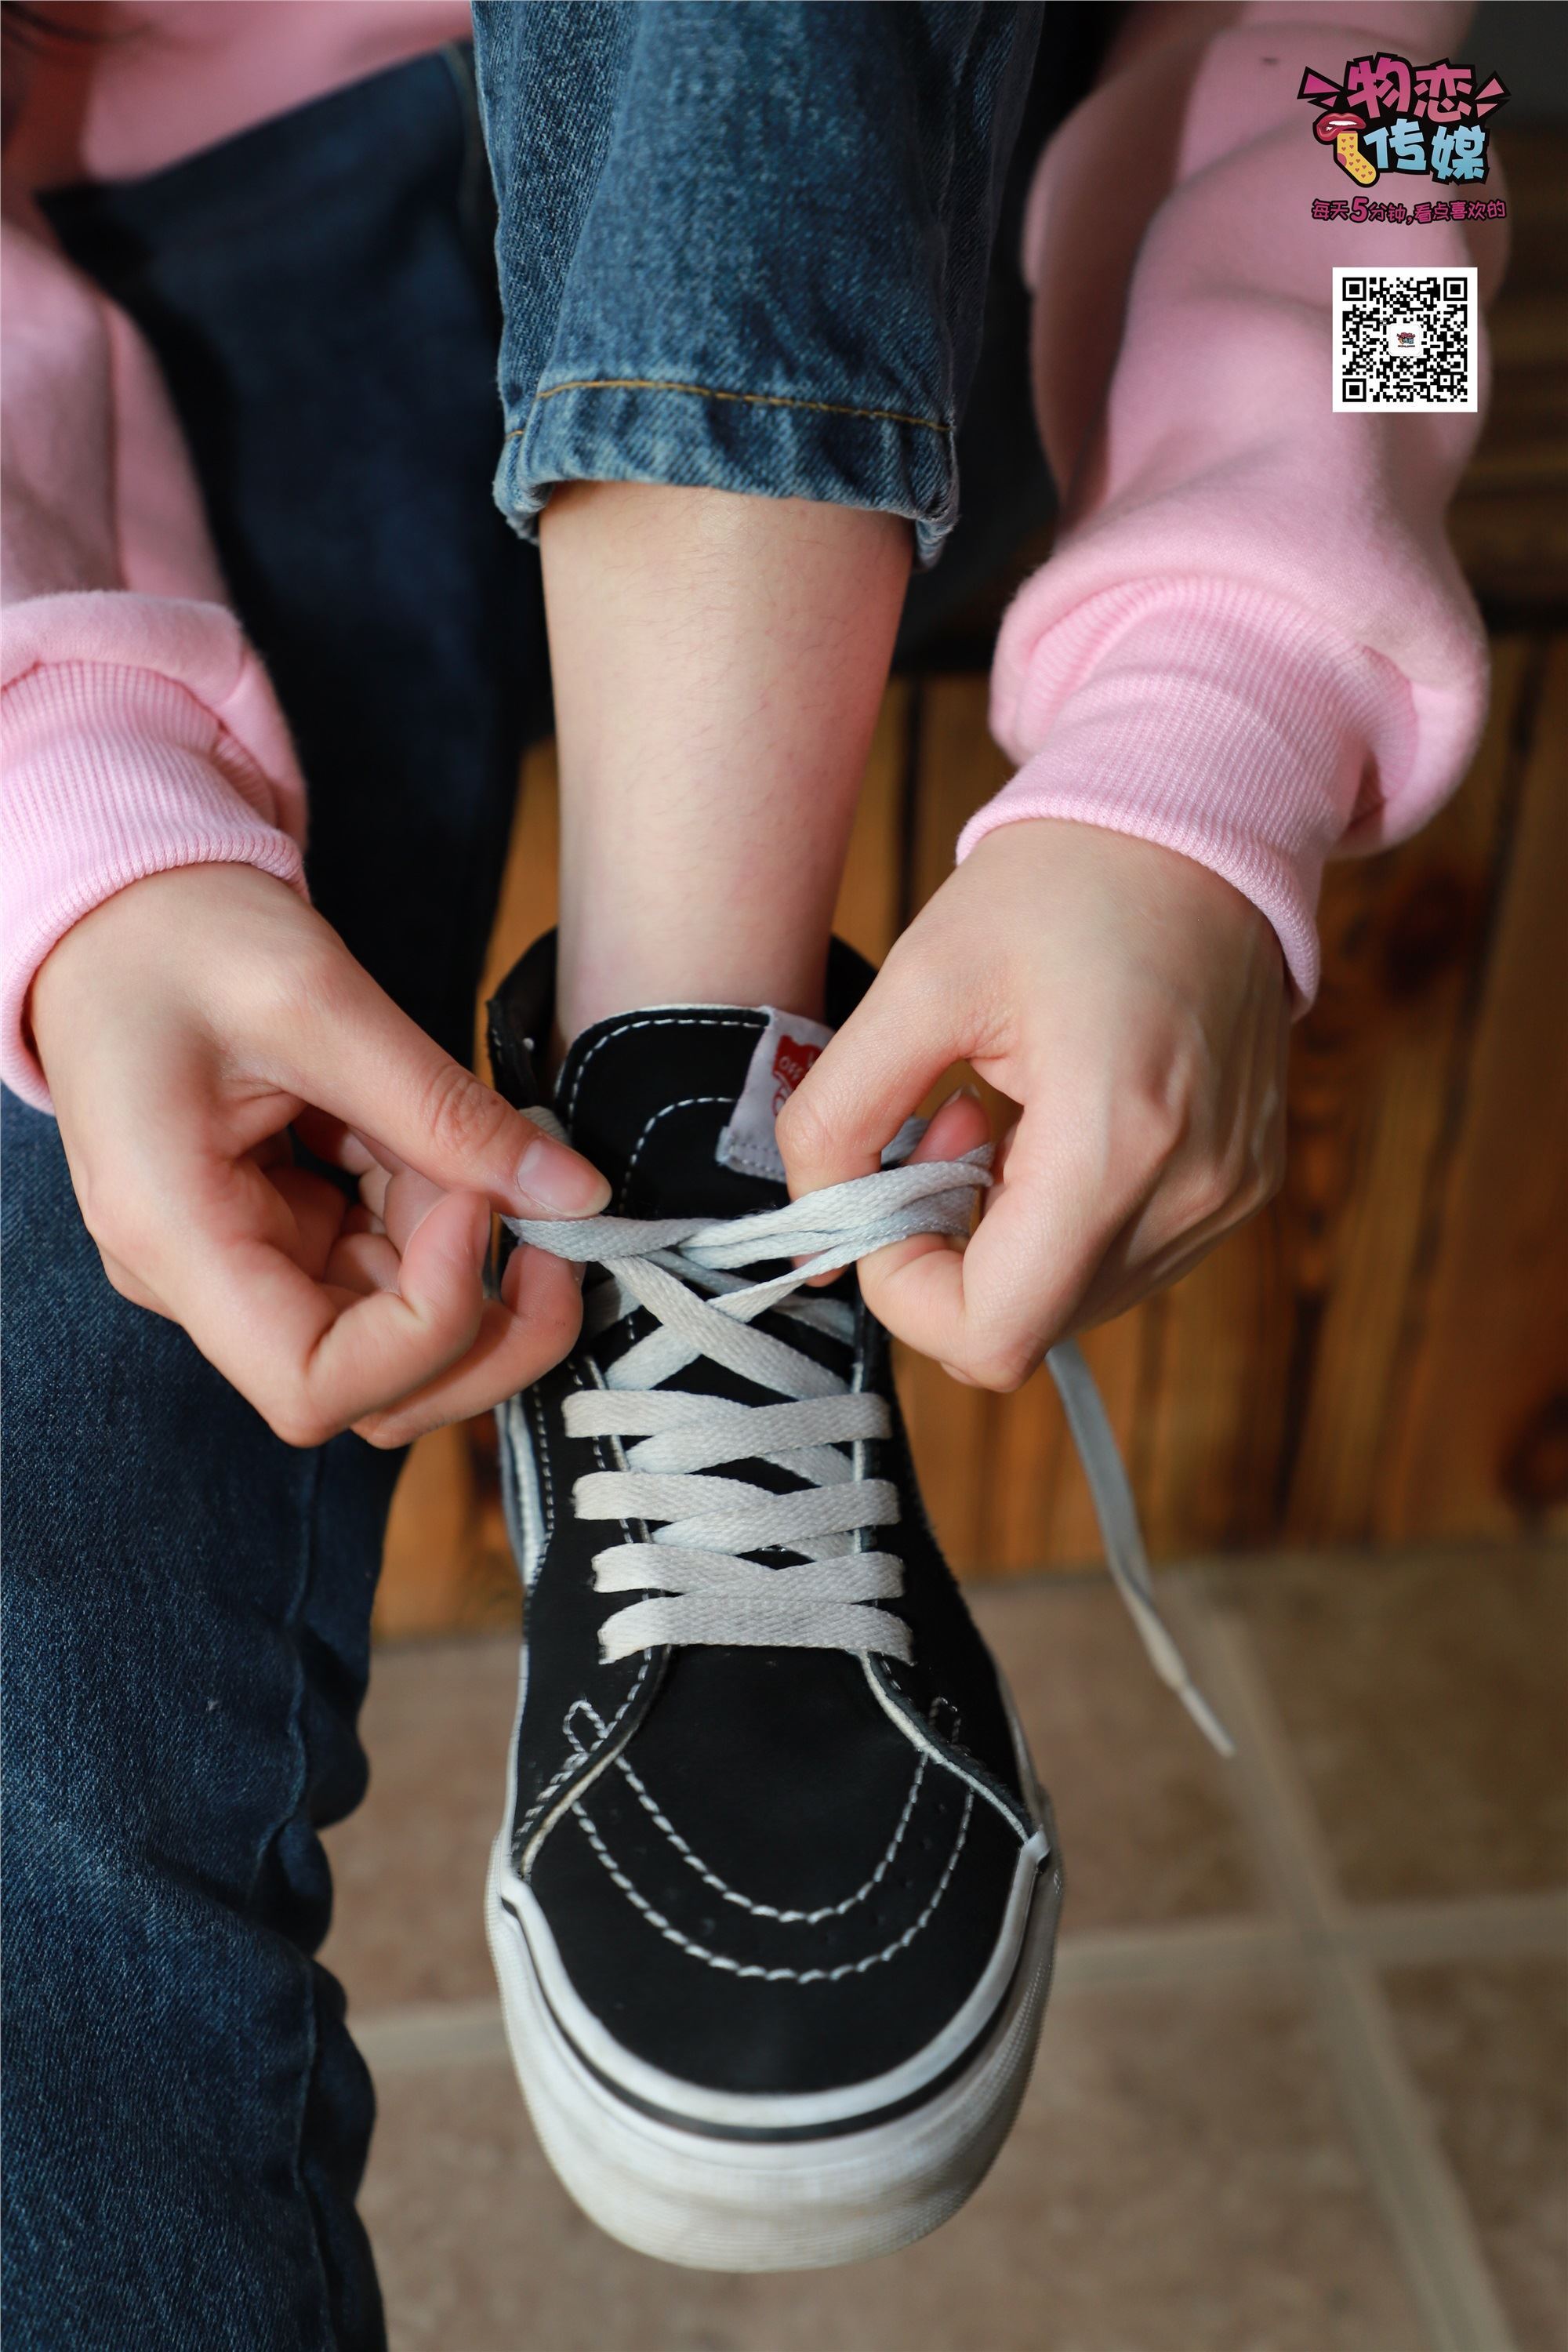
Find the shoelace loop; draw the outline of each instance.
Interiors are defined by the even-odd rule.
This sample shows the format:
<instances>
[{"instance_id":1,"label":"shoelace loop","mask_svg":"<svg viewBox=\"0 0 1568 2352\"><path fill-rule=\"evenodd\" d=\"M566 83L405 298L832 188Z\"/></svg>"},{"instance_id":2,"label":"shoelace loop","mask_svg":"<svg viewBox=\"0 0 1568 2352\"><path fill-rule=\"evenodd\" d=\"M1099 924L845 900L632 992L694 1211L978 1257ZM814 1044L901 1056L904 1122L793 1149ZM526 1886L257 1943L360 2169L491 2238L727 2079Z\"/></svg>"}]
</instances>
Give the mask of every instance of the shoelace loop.
<instances>
[{"instance_id":1,"label":"shoelace loop","mask_svg":"<svg viewBox=\"0 0 1568 2352\"><path fill-rule=\"evenodd\" d=\"M665 1644L831 1648L910 1659L910 1628L879 1603L901 1595L903 1565L894 1553L866 1547L864 1538L900 1516L893 1482L863 1475L863 1444L890 1433L886 1401L852 1389L819 1360L752 1324L764 1312L848 1342L854 1319L843 1302L795 1295L809 1281L915 1234L967 1234L975 1194L991 1183L989 1145L952 1161L908 1162L920 1127L911 1122L890 1150L902 1162L755 1214L729 1219L505 1220L520 1241L572 1262L602 1265L606 1276L585 1301L584 1335L592 1339L641 1306L656 1324L599 1376L603 1384L564 1401L567 1434L616 1440L626 1467L580 1477L573 1494L578 1517L643 1525L647 1539L614 1544L594 1556L596 1590L647 1595L612 1614L600 1633L605 1661ZM1195 1685L1157 1610L1133 1498L1103 1404L1079 1349L1068 1340L1047 1356L1088 1479L1111 1574L1155 1670L1222 1755L1234 1752L1230 1738ZM752 1405L662 1386L700 1355L786 1402ZM768 1463L800 1481L787 1492L708 1471L745 1460ZM797 1259L769 1278L746 1284L735 1268ZM551 1113L529 1114L546 1132L563 1133ZM794 1555L776 1566L747 1556L770 1550Z\"/></svg>"}]
</instances>

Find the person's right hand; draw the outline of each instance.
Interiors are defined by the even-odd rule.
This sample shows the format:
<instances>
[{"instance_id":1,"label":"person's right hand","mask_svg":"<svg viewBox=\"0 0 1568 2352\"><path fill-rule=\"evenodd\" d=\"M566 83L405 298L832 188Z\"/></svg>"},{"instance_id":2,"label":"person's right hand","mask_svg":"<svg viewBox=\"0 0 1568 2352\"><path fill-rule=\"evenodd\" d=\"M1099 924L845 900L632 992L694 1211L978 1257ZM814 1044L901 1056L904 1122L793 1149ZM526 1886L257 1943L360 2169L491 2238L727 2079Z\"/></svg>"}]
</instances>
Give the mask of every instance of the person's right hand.
<instances>
[{"instance_id":1,"label":"person's right hand","mask_svg":"<svg viewBox=\"0 0 1568 2352\"><path fill-rule=\"evenodd\" d=\"M282 882L242 865L213 865L158 874L130 886L84 917L53 949L34 980L29 1015L82 1213L113 1286L129 1299L174 1319L287 1443L310 1446L350 1426L378 1446L400 1445L436 1424L484 1411L560 1360L579 1328L582 1297L571 1265L532 1249L513 1252L496 1300L482 1290L491 1209L529 1216L587 1216L605 1205L610 1187L579 1155L550 1138L448 1056L389 1000L319 915ZM289 1128L321 1158L359 1177L360 1203L293 1160Z\"/></svg>"}]
</instances>

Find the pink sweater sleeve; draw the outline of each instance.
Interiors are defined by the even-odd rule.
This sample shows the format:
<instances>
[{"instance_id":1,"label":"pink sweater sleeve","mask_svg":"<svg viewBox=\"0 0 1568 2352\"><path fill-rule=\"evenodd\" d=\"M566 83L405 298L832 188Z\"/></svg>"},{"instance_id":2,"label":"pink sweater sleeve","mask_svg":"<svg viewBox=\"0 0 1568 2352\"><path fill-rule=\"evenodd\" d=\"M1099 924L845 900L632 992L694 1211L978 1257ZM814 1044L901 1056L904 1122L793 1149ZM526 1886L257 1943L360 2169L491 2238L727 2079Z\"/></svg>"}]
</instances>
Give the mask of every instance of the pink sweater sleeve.
<instances>
[{"instance_id":1,"label":"pink sweater sleeve","mask_svg":"<svg viewBox=\"0 0 1568 2352\"><path fill-rule=\"evenodd\" d=\"M5 837L0 889L0 1076L28 1102L47 1108L47 1092L26 1029L26 999L37 969L65 930L106 898L143 875L196 862L248 862L302 889L304 789L286 726L262 667L226 603L179 433L153 360L126 320L40 240L8 221L4 229L4 502L0 546L5 627L0 652L0 755L4 761Z\"/></svg>"},{"instance_id":2,"label":"pink sweater sleeve","mask_svg":"<svg viewBox=\"0 0 1568 2352\"><path fill-rule=\"evenodd\" d=\"M1485 636L1443 531L1443 514L1479 426L1475 415L1331 414L1331 296L1334 266L1480 263L1482 289L1501 269L1499 230L1313 221L1310 204L1336 174L1296 95L1306 65L1331 74L1371 47L1426 60L1459 51L1468 9L1373 1L1328 7L1276 3L1233 9L1218 35L1165 44L1184 9L1138 11L1138 47L1060 130L1040 163L1026 227L1026 268L1035 293L1035 388L1047 453L1067 496L1058 549L1016 596L1002 628L993 679L992 728L1020 772L964 828L960 856L997 824L1041 815L1096 824L1168 845L1227 877L1276 928L1301 1004L1318 985L1315 902L1328 856L1377 847L1416 828L1460 781L1485 713ZM1401 174L1401 199L1461 194Z\"/></svg>"}]
</instances>

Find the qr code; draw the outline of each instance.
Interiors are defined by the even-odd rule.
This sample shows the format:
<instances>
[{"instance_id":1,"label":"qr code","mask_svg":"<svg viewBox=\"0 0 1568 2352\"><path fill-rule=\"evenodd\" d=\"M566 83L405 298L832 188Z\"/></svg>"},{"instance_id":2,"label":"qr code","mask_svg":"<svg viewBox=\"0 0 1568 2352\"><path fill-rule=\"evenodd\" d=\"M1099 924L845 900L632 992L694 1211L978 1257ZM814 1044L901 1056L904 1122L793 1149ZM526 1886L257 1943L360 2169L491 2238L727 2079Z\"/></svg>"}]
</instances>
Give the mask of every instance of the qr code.
<instances>
[{"instance_id":1,"label":"qr code","mask_svg":"<svg viewBox=\"0 0 1568 2352\"><path fill-rule=\"evenodd\" d=\"M1337 415L1372 408L1421 413L1477 411L1477 269L1472 267L1456 268L1390 268L1333 270L1335 335L1333 410Z\"/></svg>"}]
</instances>

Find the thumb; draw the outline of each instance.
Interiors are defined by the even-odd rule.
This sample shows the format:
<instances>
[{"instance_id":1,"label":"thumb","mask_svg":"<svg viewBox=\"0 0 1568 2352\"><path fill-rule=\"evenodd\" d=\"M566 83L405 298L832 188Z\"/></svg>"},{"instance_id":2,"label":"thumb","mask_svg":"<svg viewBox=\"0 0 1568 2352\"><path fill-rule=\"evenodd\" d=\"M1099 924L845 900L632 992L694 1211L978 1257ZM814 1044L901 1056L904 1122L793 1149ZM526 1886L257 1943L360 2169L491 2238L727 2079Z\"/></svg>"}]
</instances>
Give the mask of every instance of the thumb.
<instances>
[{"instance_id":1,"label":"thumb","mask_svg":"<svg viewBox=\"0 0 1568 2352\"><path fill-rule=\"evenodd\" d=\"M477 1192L512 1214L574 1217L594 1214L608 1203L612 1188L584 1157L548 1135L444 1051L346 954L329 1015L287 1042L283 1059L290 1091L358 1131L385 1166L412 1171L447 1191Z\"/></svg>"}]
</instances>

